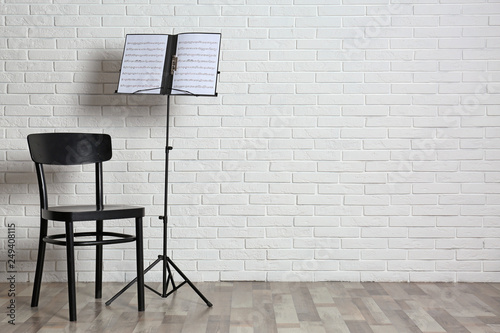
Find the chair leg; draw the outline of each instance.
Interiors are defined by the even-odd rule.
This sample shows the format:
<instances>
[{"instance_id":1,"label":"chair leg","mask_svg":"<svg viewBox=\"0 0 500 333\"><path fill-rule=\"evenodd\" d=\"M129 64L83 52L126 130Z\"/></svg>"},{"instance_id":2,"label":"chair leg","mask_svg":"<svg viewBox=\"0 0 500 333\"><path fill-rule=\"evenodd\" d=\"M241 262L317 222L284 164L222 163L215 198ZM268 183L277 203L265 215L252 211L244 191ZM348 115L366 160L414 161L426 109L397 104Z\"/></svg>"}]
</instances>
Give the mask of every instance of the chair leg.
<instances>
[{"instance_id":1,"label":"chair leg","mask_svg":"<svg viewBox=\"0 0 500 333\"><path fill-rule=\"evenodd\" d=\"M41 219L40 224L40 230L38 250L37 259L36 269L34 283L32 295L31 307L37 307L39 302L39 298L41 286L44 263L46 244L43 239L47 234L48 225L48 221L44 219Z\"/></svg>"},{"instance_id":2,"label":"chair leg","mask_svg":"<svg viewBox=\"0 0 500 333\"><path fill-rule=\"evenodd\" d=\"M69 308L69 313L70 321L77 321L76 306L76 291L75 280L76 282L75 273L74 243L73 222L69 220L66 224L66 242L67 264L68 292Z\"/></svg>"},{"instance_id":3,"label":"chair leg","mask_svg":"<svg viewBox=\"0 0 500 333\"><path fill-rule=\"evenodd\" d=\"M138 311L145 311L144 281L144 267L143 260L144 262L143 253L143 221L141 216L140 218L136 218L136 254L137 276L137 282L138 304Z\"/></svg>"},{"instance_id":4,"label":"chair leg","mask_svg":"<svg viewBox=\"0 0 500 333\"><path fill-rule=\"evenodd\" d=\"M95 280L95 298L98 299L102 298L102 283L103 273L102 275L103 269L103 245L96 245L96 257ZM103 221L96 221L96 241L103 241Z\"/></svg>"}]
</instances>

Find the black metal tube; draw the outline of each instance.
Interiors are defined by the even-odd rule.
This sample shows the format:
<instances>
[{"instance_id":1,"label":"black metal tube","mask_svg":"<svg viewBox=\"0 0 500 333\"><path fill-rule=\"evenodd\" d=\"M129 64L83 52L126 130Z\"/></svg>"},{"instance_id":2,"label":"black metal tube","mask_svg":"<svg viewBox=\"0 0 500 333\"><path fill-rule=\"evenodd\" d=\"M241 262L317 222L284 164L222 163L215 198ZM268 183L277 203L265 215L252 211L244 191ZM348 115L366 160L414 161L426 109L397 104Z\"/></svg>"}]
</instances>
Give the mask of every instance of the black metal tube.
<instances>
[{"instance_id":1,"label":"black metal tube","mask_svg":"<svg viewBox=\"0 0 500 333\"><path fill-rule=\"evenodd\" d=\"M138 304L138 311L144 311L145 309L144 280L144 265L143 260L144 262L143 251L143 221L142 217L138 217L140 218L136 218L136 255L137 277L137 282Z\"/></svg>"},{"instance_id":2,"label":"black metal tube","mask_svg":"<svg viewBox=\"0 0 500 333\"><path fill-rule=\"evenodd\" d=\"M166 273L168 266L166 259L167 257L167 251L168 247L167 243L168 235L168 218L167 214L168 206L168 191L169 157L169 151L171 148L169 145L169 129L170 107L170 95L167 95L167 104L166 127L166 133L165 156L165 166L164 197L164 203L163 226L163 276L162 281L163 291L162 295L166 295L168 286Z\"/></svg>"},{"instance_id":3,"label":"black metal tube","mask_svg":"<svg viewBox=\"0 0 500 333\"><path fill-rule=\"evenodd\" d=\"M67 268L68 290L69 312L70 321L77 321L76 300L76 282L75 267L74 246L73 221L67 221L65 227L66 225L66 240Z\"/></svg>"}]
</instances>

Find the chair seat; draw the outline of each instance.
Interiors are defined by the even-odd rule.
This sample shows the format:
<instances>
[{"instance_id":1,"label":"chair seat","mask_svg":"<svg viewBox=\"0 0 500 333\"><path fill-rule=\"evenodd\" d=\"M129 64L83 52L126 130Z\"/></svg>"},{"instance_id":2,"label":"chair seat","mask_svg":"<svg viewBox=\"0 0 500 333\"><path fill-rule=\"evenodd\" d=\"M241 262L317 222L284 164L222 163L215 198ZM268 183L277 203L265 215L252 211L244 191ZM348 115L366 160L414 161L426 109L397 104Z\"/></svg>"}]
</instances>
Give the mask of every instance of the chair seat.
<instances>
[{"instance_id":1,"label":"chair seat","mask_svg":"<svg viewBox=\"0 0 500 333\"><path fill-rule=\"evenodd\" d=\"M143 207L120 205L104 205L103 210L97 210L95 205L77 205L73 206L57 206L49 207L46 209L42 209L41 215L43 219L58 221L82 221L99 220L122 219L143 217L145 214L145 210Z\"/></svg>"}]
</instances>

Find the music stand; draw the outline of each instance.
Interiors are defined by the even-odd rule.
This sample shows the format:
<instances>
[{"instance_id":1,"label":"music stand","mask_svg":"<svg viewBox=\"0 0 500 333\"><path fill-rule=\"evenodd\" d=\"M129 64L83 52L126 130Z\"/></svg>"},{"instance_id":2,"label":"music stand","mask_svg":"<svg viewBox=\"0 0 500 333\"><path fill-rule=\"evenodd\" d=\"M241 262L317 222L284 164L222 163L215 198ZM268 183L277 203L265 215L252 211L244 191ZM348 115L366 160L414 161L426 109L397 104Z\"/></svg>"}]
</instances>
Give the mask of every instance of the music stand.
<instances>
[{"instance_id":1,"label":"music stand","mask_svg":"<svg viewBox=\"0 0 500 333\"><path fill-rule=\"evenodd\" d=\"M218 67L220 43L220 34L190 33L175 35L128 35L125 47L119 84L117 93L138 93L155 94L155 91L167 96L165 163L164 210L159 219L163 220L163 251L154 262L144 270L144 275L162 261L162 291L160 292L145 283L145 287L164 299L187 283L209 307L213 305L198 289L167 255L168 225L168 187L169 153L173 148L169 143L170 95L217 96L216 89L216 83L219 72ZM198 42L204 47L195 51L204 53L207 44L214 43L217 39L217 54L211 63L216 67L209 70L211 82L207 83L206 74L196 73L190 76L184 72L182 78L189 76L189 85L183 86L182 79L176 80L175 76L178 64L182 64L182 57L176 54L179 45L189 45L189 49ZM145 67L137 71L131 70L124 72L124 63L150 63L149 48L134 48L134 45L143 45L148 43L156 47L160 45L165 47L157 56L164 56L164 63L159 73L149 73L154 66L148 65L146 73L142 73ZM137 281L137 276L104 304L108 306L121 295ZM182 277L183 281L176 286L171 267ZM195 60L196 56L188 55L192 57L185 62L194 63L198 72L200 67ZM161 79L157 82L160 86L151 83L153 74L160 75ZM130 91L136 87L144 87L144 81L154 87ZM201 61L203 66L207 65L207 52ZM132 51L127 55L128 45ZM170 283L173 289L168 291ZM141 56L140 51L145 51ZM195 84L191 82L198 80Z\"/></svg>"},{"instance_id":2,"label":"music stand","mask_svg":"<svg viewBox=\"0 0 500 333\"><path fill-rule=\"evenodd\" d=\"M149 286L145 282L145 287L152 291L159 296L165 298L187 283L200 297L209 307L212 307L212 303L207 299L168 256L167 254L168 226L168 217L167 213L168 203L168 177L169 151L173 149L173 147L168 145L169 141L169 127L170 105L170 95L167 95L167 110L166 133L165 160L165 176L164 199L164 207L163 216L159 216L159 219L163 220L163 253L149 266L144 271L144 275L159 263L163 263L162 289L161 293ZM137 277L131 281L115 295L104 304L109 305L129 288L137 281ZM184 279L179 285L175 284L170 266ZM172 290L168 292L169 282L172 286Z\"/></svg>"}]
</instances>

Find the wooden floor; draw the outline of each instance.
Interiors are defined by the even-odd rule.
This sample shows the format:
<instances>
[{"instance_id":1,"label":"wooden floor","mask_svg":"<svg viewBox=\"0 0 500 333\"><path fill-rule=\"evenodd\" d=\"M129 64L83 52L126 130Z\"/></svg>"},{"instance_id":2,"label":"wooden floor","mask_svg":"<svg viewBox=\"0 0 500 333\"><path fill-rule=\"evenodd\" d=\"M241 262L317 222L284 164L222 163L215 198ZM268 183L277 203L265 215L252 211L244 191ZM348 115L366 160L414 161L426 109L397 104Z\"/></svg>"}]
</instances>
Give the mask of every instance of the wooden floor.
<instances>
[{"instance_id":1,"label":"wooden floor","mask_svg":"<svg viewBox=\"0 0 500 333\"><path fill-rule=\"evenodd\" d=\"M140 314L136 310L136 296L132 288L108 306L103 303L116 293L124 284L104 283L103 300L94 300L92 283L80 283L77 288L78 322L69 322L66 283L43 283L39 308L30 308L31 284L16 283L16 297L8 297L9 284L0 282L0 306L3 312L0 322L1 333L20 332L117 332L121 333L156 332L228 332L235 333L258 332L366 332L386 333L397 332L500 332L500 284L393 283L358 283L324 282L310 283L216 282L196 284L198 288L215 305L210 308L199 298L189 286L185 285L165 300L146 289L146 311ZM15 299L15 326L8 324L8 305L11 299ZM150 284L153 288L159 284Z\"/></svg>"}]
</instances>

